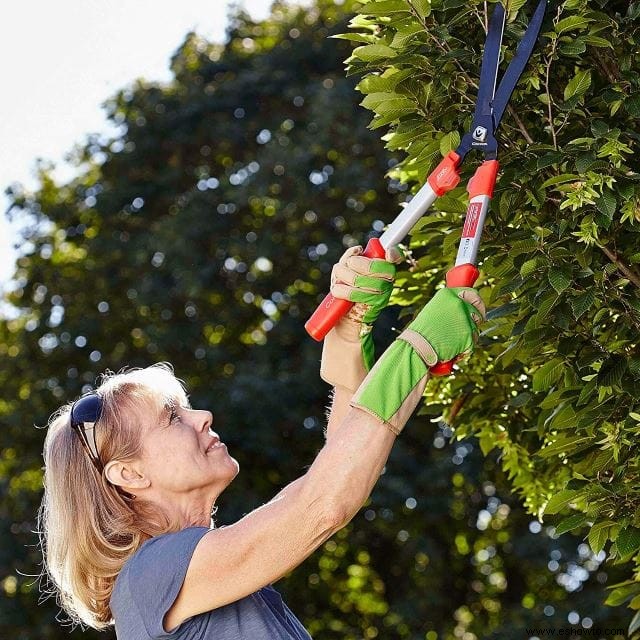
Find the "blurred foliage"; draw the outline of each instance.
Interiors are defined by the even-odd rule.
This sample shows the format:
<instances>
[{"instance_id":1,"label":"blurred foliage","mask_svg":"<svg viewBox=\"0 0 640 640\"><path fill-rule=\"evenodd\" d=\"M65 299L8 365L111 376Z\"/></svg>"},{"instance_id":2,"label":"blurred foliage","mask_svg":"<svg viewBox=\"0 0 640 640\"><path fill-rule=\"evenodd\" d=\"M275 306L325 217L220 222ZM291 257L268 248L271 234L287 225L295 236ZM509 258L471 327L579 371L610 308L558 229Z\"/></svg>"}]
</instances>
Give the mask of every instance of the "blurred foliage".
<instances>
[{"instance_id":1,"label":"blurred foliage","mask_svg":"<svg viewBox=\"0 0 640 640\"><path fill-rule=\"evenodd\" d=\"M482 294L491 308L478 355L455 378L437 381L427 393L427 414L456 416L456 437L477 436L484 454L496 449L512 485L533 515L567 513L557 530L585 532L594 554L609 546L610 559L635 571L608 600L640 610L640 477L636 439L640 431L640 268L640 164L637 160L640 75L640 3L568 0L550 5L538 47L514 94L500 133L502 171L480 254ZM357 88L366 95L361 104L375 113L369 128L382 131L387 149L404 154L390 175L407 183L421 181L445 153L458 145L463 128L471 125L489 4L448 0L383 0L362 6L343 37L358 43L348 61L348 72L364 76ZM422 305L441 282L445 267L454 261L466 201L463 186L436 202L434 214L420 220L410 237L419 268L405 274L396 301L411 310ZM528 22L523 2L510 2L504 45L505 66L512 57ZM640 626L640 612L631 623L632 631Z\"/></svg>"},{"instance_id":2,"label":"blurred foliage","mask_svg":"<svg viewBox=\"0 0 640 640\"><path fill-rule=\"evenodd\" d=\"M328 388L318 379L320 348L301 327L327 288L329 270L347 245L363 243L392 217L404 195L407 164L383 149L377 132L367 130L368 112L360 108L353 78L344 77L343 60L350 55L351 45L327 36L344 32L359 4L321 0L305 10L276 3L267 21L255 23L241 11L233 15L226 46L212 44L190 33L172 59L173 82L165 86L139 83L118 93L107 105L108 118L119 128L113 140L94 135L75 150L78 178L58 185L49 166L40 166L40 186L34 193L13 188L10 215L24 219L22 252L7 301L14 310L0 321L1 380L4 392L0 404L0 637L19 640L66 638L54 601L39 602L37 578L40 560L33 531L40 493L42 426L59 405L92 386L100 371L169 360L191 389L193 405L213 409L217 428L243 469L220 503L219 524L231 522L271 498L277 490L303 473L321 446ZM511 496L496 450L483 457L475 437L453 443L453 431L436 417L450 398L479 386L462 408L458 436L480 429L480 447L498 425L490 414L500 394L526 382L521 361L513 358L510 371L496 363L490 335L504 336L500 323L485 336L485 347L462 377L440 383L435 403L404 432L370 501L350 524L276 587L316 640L374 638L397 639L512 638L528 626L620 627L625 611L602 606L604 583L622 579L621 568L601 566L606 554L532 520ZM459 227L461 196L449 198L452 208L413 236L420 269L401 275L403 305L412 286L416 304L430 295L450 254L439 245ZM541 169L531 170L529 152L514 137L511 166L505 154L502 185L522 184L512 208L525 236L542 208ZM512 459L506 446L525 447L514 438L532 421L533 401L495 412L505 424L501 463ZM449 116L452 130L465 113L458 94L450 104L442 96L420 123L430 127ZM620 306L629 296L612 272L601 271L599 295L618 295ZM511 258L494 223L488 230L488 250L508 263ZM398 312L389 310L376 327L380 345L392 338ZM516 310L494 313L494 321L513 322ZM447 71L464 62L475 75L475 56L446 65ZM539 194L539 205L519 209L530 192ZM433 66L435 52L414 53ZM554 248L538 242L541 261ZM383 177L390 168L399 173L387 183ZM518 177L514 160L529 170ZM434 138L443 127L419 135ZM630 458L623 449L620 464Z\"/></svg>"}]
</instances>

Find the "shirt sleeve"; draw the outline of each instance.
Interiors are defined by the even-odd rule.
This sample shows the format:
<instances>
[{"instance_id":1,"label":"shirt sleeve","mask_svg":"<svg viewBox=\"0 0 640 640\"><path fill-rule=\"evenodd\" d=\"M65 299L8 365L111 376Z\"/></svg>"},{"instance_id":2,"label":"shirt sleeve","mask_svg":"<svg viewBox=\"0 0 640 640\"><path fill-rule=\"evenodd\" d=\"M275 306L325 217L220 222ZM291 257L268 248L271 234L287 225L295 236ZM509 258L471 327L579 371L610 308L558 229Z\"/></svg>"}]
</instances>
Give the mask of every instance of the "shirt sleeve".
<instances>
[{"instance_id":1,"label":"shirt sleeve","mask_svg":"<svg viewBox=\"0 0 640 640\"><path fill-rule=\"evenodd\" d=\"M150 539L141 547L128 564L129 591L133 600L132 604L136 609L148 634L155 639L174 637L174 633L169 633L163 629L163 618L175 601L184 581L191 558L199 541L210 530L206 527L189 527L178 532L166 534Z\"/></svg>"}]
</instances>

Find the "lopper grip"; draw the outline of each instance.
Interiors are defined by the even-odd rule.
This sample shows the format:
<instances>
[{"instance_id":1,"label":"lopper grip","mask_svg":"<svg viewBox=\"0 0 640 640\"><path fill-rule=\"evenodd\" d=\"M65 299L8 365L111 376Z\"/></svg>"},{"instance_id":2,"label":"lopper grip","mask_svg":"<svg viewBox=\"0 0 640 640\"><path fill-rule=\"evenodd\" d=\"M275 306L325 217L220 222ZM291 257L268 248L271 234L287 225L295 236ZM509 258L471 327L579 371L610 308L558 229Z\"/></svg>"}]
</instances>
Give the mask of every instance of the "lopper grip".
<instances>
[{"instance_id":1,"label":"lopper grip","mask_svg":"<svg viewBox=\"0 0 640 640\"><path fill-rule=\"evenodd\" d=\"M446 279L446 283L448 288L459 287L473 287L479 275L479 272L475 265L467 263L459 265L454 267L447 272ZM430 374L438 376L450 375L454 365L458 358L450 361L440 362L430 368Z\"/></svg>"},{"instance_id":2,"label":"lopper grip","mask_svg":"<svg viewBox=\"0 0 640 640\"><path fill-rule=\"evenodd\" d=\"M349 310L353 307L354 303L347 300L336 298L329 292L313 314L305 324L305 328L308 334L317 341L322 341L329 332ZM386 254L385 250L378 238L372 238L367 244L362 255L369 258L379 258L384 259Z\"/></svg>"},{"instance_id":3,"label":"lopper grip","mask_svg":"<svg viewBox=\"0 0 640 640\"><path fill-rule=\"evenodd\" d=\"M485 160L468 183L467 190L470 197L470 202L465 219L461 242L456 260L456 266L448 271L446 277L447 287L473 287L479 275L479 271L474 264L484 223L484 217L488 208L490 199L492 198L499 166L497 160ZM441 376L451 374L454 365L458 358L451 361L438 363L430 369L431 374Z\"/></svg>"}]
</instances>

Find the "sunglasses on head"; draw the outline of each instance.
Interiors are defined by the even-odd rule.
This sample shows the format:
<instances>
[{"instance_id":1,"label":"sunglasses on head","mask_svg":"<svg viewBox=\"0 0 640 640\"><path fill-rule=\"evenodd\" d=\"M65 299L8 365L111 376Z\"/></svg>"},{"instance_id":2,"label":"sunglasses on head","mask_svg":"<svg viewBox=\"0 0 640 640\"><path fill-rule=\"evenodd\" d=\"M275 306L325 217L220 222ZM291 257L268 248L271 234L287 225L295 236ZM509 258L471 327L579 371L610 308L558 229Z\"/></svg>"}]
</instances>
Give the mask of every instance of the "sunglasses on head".
<instances>
[{"instance_id":1,"label":"sunglasses on head","mask_svg":"<svg viewBox=\"0 0 640 640\"><path fill-rule=\"evenodd\" d=\"M95 434L95 425L102 413L102 399L97 393L92 392L75 401L72 406L70 414L70 420L71 428L76 432L96 469L102 474L104 467L98 455L97 444Z\"/></svg>"}]
</instances>

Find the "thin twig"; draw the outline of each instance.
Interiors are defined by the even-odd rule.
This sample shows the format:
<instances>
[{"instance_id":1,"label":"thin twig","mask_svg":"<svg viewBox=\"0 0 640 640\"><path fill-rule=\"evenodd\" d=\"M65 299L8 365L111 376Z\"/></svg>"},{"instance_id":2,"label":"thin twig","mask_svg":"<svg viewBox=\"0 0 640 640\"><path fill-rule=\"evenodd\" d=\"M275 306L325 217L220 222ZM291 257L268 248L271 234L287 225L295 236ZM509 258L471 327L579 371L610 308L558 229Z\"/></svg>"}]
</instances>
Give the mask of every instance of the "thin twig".
<instances>
[{"instance_id":1,"label":"thin twig","mask_svg":"<svg viewBox=\"0 0 640 640\"><path fill-rule=\"evenodd\" d=\"M411 0L406 0L415 18L420 22L428 36L433 40L437 47L441 49L445 53L450 53L451 50L446 43L443 43L438 40L435 35L431 33L427 26L426 22L415 9ZM467 73L459 61L454 58L453 61L457 66L469 84L477 90L479 87Z\"/></svg>"},{"instance_id":2,"label":"thin twig","mask_svg":"<svg viewBox=\"0 0 640 640\"><path fill-rule=\"evenodd\" d=\"M597 245L607 257L614 264L618 270L624 274L627 279L640 289L640 275L635 272L628 266L619 259L617 254L606 247L602 245Z\"/></svg>"},{"instance_id":3,"label":"thin twig","mask_svg":"<svg viewBox=\"0 0 640 640\"><path fill-rule=\"evenodd\" d=\"M410 9L416 19L420 22L428 36L436 45L439 48L445 53L449 53L451 50L446 43L442 43L431 33L427 27L426 20L423 19L415 9L411 0L407 0ZM459 69L468 84L478 90L478 86L466 72L463 66L455 58L453 61ZM467 95L464 92L460 91L460 95L471 104L475 102ZM453 86L455 87L455 82Z\"/></svg>"},{"instance_id":4,"label":"thin twig","mask_svg":"<svg viewBox=\"0 0 640 640\"><path fill-rule=\"evenodd\" d=\"M487 14L486 1L485 4L484 19L483 17L478 10L476 6L475 5L472 9L474 14L478 20L478 21L485 32L486 35L487 31L487 25L486 20Z\"/></svg>"},{"instance_id":5,"label":"thin twig","mask_svg":"<svg viewBox=\"0 0 640 640\"><path fill-rule=\"evenodd\" d=\"M555 51L555 43L554 43L552 52L550 57L545 60L547 67L546 66L545 83L545 91L547 98L547 115L552 136L554 149L558 150L557 140L557 136L554 125L553 119L552 100L549 88L549 80L552 56Z\"/></svg>"},{"instance_id":6,"label":"thin twig","mask_svg":"<svg viewBox=\"0 0 640 640\"><path fill-rule=\"evenodd\" d=\"M570 120L570 116L573 115L569 112L570 113L565 114L563 122L559 125L556 131L556 134L559 135L559 134L565 126Z\"/></svg>"},{"instance_id":7,"label":"thin twig","mask_svg":"<svg viewBox=\"0 0 640 640\"><path fill-rule=\"evenodd\" d=\"M604 71L610 83L614 84L621 81L620 71L614 61L612 61L612 65L609 64L608 60L605 59L604 55L598 48L594 48L594 57Z\"/></svg>"},{"instance_id":8,"label":"thin twig","mask_svg":"<svg viewBox=\"0 0 640 640\"><path fill-rule=\"evenodd\" d=\"M545 78L545 90L547 98L548 118L553 141L554 149L558 150L557 139L557 133L555 129L553 118L553 108L552 110L553 103L549 87L550 71L557 45L557 38L553 40L551 53L545 60L546 67ZM554 21L554 25L558 23L562 10L559 6Z\"/></svg>"},{"instance_id":9,"label":"thin twig","mask_svg":"<svg viewBox=\"0 0 640 640\"><path fill-rule=\"evenodd\" d=\"M514 119L520 131L525 139L529 144L533 144L534 142L527 129L522 121L517 114L514 108L510 105L508 105L508 111Z\"/></svg>"},{"instance_id":10,"label":"thin twig","mask_svg":"<svg viewBox=\"0 0 640 640\"><path fill-rule=\"evenodd\" d=\"M457 415L471 395L471 392L466 394L458 397L453 403L447 417L447 424L453 426L455 419Z\"/></svg>"}]
</instances>

